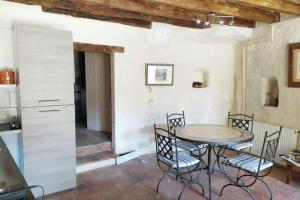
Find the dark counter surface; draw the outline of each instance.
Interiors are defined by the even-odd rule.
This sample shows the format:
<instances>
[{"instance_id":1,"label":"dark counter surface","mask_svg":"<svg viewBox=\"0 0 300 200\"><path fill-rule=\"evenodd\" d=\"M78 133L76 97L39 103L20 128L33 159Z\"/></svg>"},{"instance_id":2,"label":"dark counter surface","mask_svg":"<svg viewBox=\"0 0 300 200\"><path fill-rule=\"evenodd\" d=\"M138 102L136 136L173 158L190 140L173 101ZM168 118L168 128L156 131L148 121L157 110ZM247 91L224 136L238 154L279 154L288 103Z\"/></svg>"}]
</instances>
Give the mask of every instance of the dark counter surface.
<instances>
[{"instance_id":1,"label":"dark counter surface","mask_svg":"<svg viewBox=\"0 0 300 200\"><path fill-rule=\"evenodd\" d=\"M22 174L14 160L4 142L1 136L0 137L0 200L1 198L1 191L5 190L6 188L16 186L16 185L23 186L28 186ZM28 192L27 193L26 200L35 200L35 199L30 191Z\"/></svg>"},{"instance_id":2,"label":"dark counter surface","mask_svg":"<svg viewBox=\"0 0 300 200\"><path fill-rule=\"evenodd\" d=\"M9 123L0 123L0 136L4 135L13 134L17 134L21 133L21 129L11 130L10 127Z\"/></svg>"}]
</instances>

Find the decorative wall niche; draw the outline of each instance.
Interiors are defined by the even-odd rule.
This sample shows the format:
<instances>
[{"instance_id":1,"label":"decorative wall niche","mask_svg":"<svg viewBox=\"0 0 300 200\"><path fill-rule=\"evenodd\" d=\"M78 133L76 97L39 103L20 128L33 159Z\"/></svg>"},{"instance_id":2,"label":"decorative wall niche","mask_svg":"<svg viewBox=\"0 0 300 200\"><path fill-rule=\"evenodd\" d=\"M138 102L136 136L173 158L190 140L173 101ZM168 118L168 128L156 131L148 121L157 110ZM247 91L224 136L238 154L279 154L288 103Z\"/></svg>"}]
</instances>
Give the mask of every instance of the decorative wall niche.
<instances>
[{"instance_id":1,"label":"decorative wall niche","mask_svg":"<svg viewBox=\"0 0 300 200\"><path fill-rule=\"evenodd\" d=\"M263 106L274 107L278 107L279 103L279 89L278 82L276 77L272 76L273 77L265 78L263 76L261 83L262 83L261 92L261 102Z\"/></svg>"},{"instance_id":2,"label":"decorative wall niche","mask_svg":"<svg viewBox=\"0 0 300 200\"><path fill-rule=\"evenodd\" d=\"M194 72L192 73L194 73L193 77L193 81L192 86L194 88L204 88L208 87L209 77L208 72L206 71L199 70Z\"/></svg>"}]
</instances>

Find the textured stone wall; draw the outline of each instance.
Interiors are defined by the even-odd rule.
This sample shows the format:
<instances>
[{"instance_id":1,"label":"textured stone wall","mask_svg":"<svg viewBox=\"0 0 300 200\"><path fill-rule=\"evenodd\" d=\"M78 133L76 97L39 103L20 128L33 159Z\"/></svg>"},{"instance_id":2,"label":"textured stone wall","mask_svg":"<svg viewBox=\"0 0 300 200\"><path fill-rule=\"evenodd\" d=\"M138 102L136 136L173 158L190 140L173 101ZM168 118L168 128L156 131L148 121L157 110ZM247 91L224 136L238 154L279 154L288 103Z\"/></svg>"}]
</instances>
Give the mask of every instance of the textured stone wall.
<instances>
[{"instance_id":1,"label":"textured stone wall","mask_svg":"<svg viewBox=\"0 0 300 200\"><path fill-rule=\"evenodd\" d=\"M300 42L300 18L273 24L274 25L259 24L254 33L254 38L251 42L247 42L245 46L246 82L246 113L254 113L257 121L299 129L300 129L300 88L290 88L287 86L288 82L288 44L293 43ZM263 78L270 78L274 77L277 79L279 87L279 103L278 107L265 107L262 102L263 94L262 89Z\"/></svg>"}]
</instances>

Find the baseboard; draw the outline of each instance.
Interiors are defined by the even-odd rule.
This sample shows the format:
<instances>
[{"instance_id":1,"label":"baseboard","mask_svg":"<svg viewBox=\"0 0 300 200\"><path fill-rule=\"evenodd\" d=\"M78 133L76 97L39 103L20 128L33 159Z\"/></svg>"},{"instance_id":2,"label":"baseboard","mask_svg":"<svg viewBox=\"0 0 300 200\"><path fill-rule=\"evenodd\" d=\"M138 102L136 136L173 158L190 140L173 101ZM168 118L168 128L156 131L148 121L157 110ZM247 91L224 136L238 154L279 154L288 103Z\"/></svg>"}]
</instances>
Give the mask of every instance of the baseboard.
<instances>
[{"instance_id":1,"label":"baseboard","mask_svg":"<svg viewBox=\"0 0 300 200\"><path fill-rule=\"evenodd\" d=\"M96 162L86 164L79 166L76 167L76 172L77 174L85 172L96 169L105 167L109 166L114 165L116 164L116 160L115 158L111 158L111 159L104 160Z\"/></svg>"},{"instance_id":2,"label":"baseboard","mask_svg":"<svg viewBox=\"0 0 300 200\"><path fill-rule=\"evenodd\" d=\"M116 160L116 164L118 165L133 159L138 157L139 155L138 151L131 151L133 152L126 153L117 157Z\"/></svg>"}]
</instances>

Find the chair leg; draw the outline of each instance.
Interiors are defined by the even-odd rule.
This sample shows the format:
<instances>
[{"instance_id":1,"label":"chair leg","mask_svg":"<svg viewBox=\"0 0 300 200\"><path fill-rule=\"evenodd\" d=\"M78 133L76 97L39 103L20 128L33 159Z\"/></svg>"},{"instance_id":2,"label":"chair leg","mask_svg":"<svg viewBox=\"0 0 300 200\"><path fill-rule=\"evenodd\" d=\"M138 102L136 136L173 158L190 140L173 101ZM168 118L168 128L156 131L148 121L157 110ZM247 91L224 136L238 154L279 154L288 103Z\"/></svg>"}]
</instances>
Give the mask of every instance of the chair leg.
<instances>
[{"instance_id":1,"label":"chair leg","mask_svg":"<svg viewBox=\"0 0 300 200\"><path fill-rule=\"evenodd\" d=\"M235 185L231 184L228 184L224 186L223 186L219 195L220 196L222 196L223 192L223 191L226 187L233 186Z\"/></svg>"},{"instance_id":2,"label":"chair leg","mask_svg":"<svg viewBox=\"0 0 300 200\"><path fill-rule=\"evenodd\" d=\"M270 200L274 199L273 198L273 196L271 190L267 184L263 179L259 178L257 179L259 180L265 185L269 192L270 196Z\"/></svg>"},{"instance_id":3,"label":"chair leg","mask_svg":"<svg viewBox=\"0 0 300 200\"><path fill-rule=\"evenodd\" d=\"M187 168L187 169L189 173L191 183L193 180L193 178L191 172L189 168Z\"/></svg>"},{"instance_id":4,"label":"chair leg","mask_svg":"<svg viewBox=\"0 0 300 200\"><path fill-rule=\"evenodd\" d=\"M183 192L184 192L185 188L186 188L186 184L184 183L182 184L184 185L178 197L178 200L180 200Z\"/></svg>"},{"instance_id":5,"label":"chair leg","mask_svg":"<svg viewBox=\"0 0 300 200\"><path fill-rule=\"evenodd\" d=\"M213 175L214 171L216 171L215 167L217 163L217 159L216 159L213 164L212 167L212 173Z\"/></svg>"},{"instance_id":6,"label":"chair leg","mask_svg":"<svg viewBox=\"0 0 300 200\"><path fill-rule=\"evenodd\" d=\"M205 192L204 188L200 183L200 175L203 169L203 166L202 169L200 173L198 175L193 181L192 184L196 184L196 185L200 186L200 187L202 191L202 195L205 196Z\"/></svg>"},{"instance_id":7,"label":"chair leg","mask_svg":"<svg viewBox=\"0 0 300 200\"><path fill-rule=\"evenodd\" d=\"M222 188L219 196L222 196L223 191L225 188L230 186L237 187L243 190L250 196L252 200L254 200L254 198L250 192L248 191L249 190L243 187L241 187L237 185L232 184L228 184L224 186L222 187L224 188Z\"/></svg>"},{"instance_id":8,"label":"chair leg","mask_svg":"<svg viewBox=\"0 0 300 200\"><path fill-rule=\"evenodd\" d=\"M159 187L159 186L161 182L167 174L168 173L163 173L163 175L160 179L157 186L156 193L158 193Z\"/></svg>"},{"instance_id":9,"label":"chair leg","mask_svg":"<svg viewBox=\"0 0 300 200\"><path fill-rule=\"evenodd\" d=\"M202 195L205 196L205 191L203 187L200 183L197 183L197 185L199 185L201 187L202 191Z\"/></svg>"}]
</instances>

